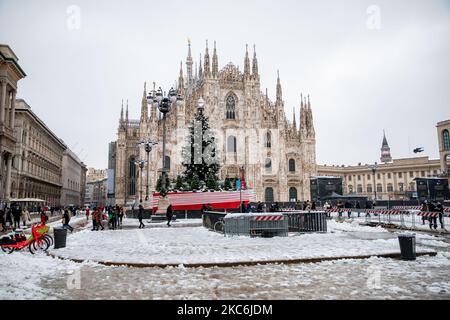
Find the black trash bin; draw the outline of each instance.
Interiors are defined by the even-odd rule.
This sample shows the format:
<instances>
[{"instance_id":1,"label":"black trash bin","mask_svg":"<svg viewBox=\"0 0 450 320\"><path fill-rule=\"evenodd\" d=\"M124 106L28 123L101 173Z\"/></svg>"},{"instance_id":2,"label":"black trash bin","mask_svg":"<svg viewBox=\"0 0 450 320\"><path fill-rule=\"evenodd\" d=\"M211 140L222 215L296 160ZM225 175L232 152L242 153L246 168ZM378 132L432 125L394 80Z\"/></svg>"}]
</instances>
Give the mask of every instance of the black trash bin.
<instances>
[{"instance_id":1,"label":"black trash bin","mask_svg":"<svg viewBox=\"0 0 450 320\"><path fill-rule=\"evenodd\" d=\"M67 229L61 228L54 228L54 247L55 249L62 248L66 247Z\"/></svg>"},{"instance_id":2,"label":"black trash bin","mask_svg":"<svg viewBox=\"0 0 450 320\"><path fill-rule=\"evenodd\" d=\"M415 234L410 234L406 233L404 234L400 234L398 237L400 246L401 254L403 260L415 260L416 258L416 243Z\"/></svg>"}]
</instances>

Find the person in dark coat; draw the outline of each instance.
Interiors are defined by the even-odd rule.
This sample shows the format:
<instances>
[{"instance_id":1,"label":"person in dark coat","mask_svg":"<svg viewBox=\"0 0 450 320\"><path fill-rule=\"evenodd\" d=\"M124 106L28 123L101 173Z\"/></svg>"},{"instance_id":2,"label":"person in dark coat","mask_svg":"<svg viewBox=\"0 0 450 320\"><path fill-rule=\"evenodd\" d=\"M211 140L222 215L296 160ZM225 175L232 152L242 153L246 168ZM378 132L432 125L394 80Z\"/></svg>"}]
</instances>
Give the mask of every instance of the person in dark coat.
<instances>
[{"instance_id":1,"label":"person in dark coat","mask_svg":"<svg viewBox=\"0 0 450 320\"><path fill-rule=\"evenodd\" d=\"M172 205L169 205L166 211L166 216L168 221L167 224L169 228L171 226L170 223L172 219L173 215L173 212Z\"/></svg>"},{"instance_id":2,"label":"person in dark coat","mask_svg":"<svg viewBox=\"0 0 450 320\"><path fill-rule=\"evenodd\" d=\"M19 205L15 204L11 207L12 214L14 221L14 229L16 228L20 228L20 227L21 209Z\"/></svg>"},{"instance_id":3,"label":"person in dark coat","mask_svg":"<svg viewBox=\"0 0 450 320\"><path fill-rule=\"evenodd\" d=\"M435 216L433 217L429 217L429 225L430 229L433 229L433 226L436 231L437 227L437 217ZM432 202L430 202L428 206L429 213L430 212L437 212L436 207L436 205Z\"/></svg>"},{"instance_id":4,"label":"person in dark coat","mask_svg":"<svg viewBox=\"0 0 450 320\"><path fill-rule=\"evenodd\" d=\"M263 212L263 204L259 201L258 201L256 210L257 210L258 213Z\"/></svg>"},{"instance_id":5,"label":"person in dark coat","mask_svg":"<svg viewBox=\"0 0 450 320\"><path fill-rule=\"evenodd\" d=\"M251 213L252 211L252 206L250 202L247 204L247 206L245 212L247 213Z\"/></svg>"},{"instance_id":6,"label":"person in dark coat","mask_svg":"<svg viewBox=\"0 0 450 320\"><path fill-rule=\"evenodd\" d=\"M145 226L142 221L143 219L144 209L142 205L139 205L138 216L139 224L140 222L139 228L145 228Z\"/></svg>"},{"instance_id":7,"label":"person in dark coat","mask_svg":"<svg viewBox=\"0 0 450 320\"><path fill-rule=\"evenodd\" d=\"M426 199L422 204L421 211L422 212L426 212L430 211L428 207L428 204ZM425 221L428 219L424 216L422 216L422 225L425 225Z\"/></svg>"},{"instance_id":8,"label":"person in dark coat","mask_svg":"<svg viewBox=\"0 0 450 320\"><path fill-rule=\"evenodd\" d=\"M72 233L73 231L73 227L69 225L70 220L70 216L68 210L66 210L64 211L63 220L63 228L65 229L69 229Z\"/></svg>"},{"instance_id":9,"label":"person in dark coat","mask_svg":"<svg viewBox=\"0 0 450 320\"><path fill-rule=\"evenodd\" d=\"M439 220L441 227L441 229L444 229L444 225L443 218L444 209L441 203L439 201L436 206L436 211L440 212L439 213Z\"/></svg>"}]
</instances>

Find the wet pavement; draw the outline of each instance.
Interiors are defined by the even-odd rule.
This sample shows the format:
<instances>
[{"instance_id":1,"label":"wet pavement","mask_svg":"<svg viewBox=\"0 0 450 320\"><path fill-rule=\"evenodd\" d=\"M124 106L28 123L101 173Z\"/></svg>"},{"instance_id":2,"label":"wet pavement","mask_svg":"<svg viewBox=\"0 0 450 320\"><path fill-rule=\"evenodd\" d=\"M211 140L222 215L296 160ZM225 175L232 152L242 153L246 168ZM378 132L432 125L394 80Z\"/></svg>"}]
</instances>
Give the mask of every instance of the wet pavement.
<instances>
[{"instance_id":1,"label":"wet pavement","mask_svg":"<svg viewBox=\"0 0 450 320\"><path fill-rule=\"evenodd\" d=\"M47 298L54 299L263 299L437 299L450 299L450 277L448 273L450 265L450 255L440 254L436 257L421 257L414 261L405 261L381 258L372 258L364 260L351 260L331 261L313 264L283 265L271 265L230 268L145 268L141 269L122 267L82 266L61 273L56 277L41 279L41 287L51 293Z\"/></svg>"},{"instance_id":2,"label":"wet pavement","mask_svg":"<svg viewBox=\"0 0 450 320\"><path fill-rule=\"evenodd\" d=\"M310 264L284 265L268 265L226 268L186 268L182 267L158 268L142 268L108 267L91 264L86 265L78 264L71 269L51 277L41 278L40 286L49 293L49 299L262 299L335 299L339 300L358 299L450 299L450 239L446 237L431 237L419 241L421 245L439 252L436 257L425 256L413 261L406 261L383 258L373 258L362 260L341 260ZM351 234L354 238L380 237L379 233ZM384 233L382 237L397 237L396 233Z\"/></svg>"}]
</instances>

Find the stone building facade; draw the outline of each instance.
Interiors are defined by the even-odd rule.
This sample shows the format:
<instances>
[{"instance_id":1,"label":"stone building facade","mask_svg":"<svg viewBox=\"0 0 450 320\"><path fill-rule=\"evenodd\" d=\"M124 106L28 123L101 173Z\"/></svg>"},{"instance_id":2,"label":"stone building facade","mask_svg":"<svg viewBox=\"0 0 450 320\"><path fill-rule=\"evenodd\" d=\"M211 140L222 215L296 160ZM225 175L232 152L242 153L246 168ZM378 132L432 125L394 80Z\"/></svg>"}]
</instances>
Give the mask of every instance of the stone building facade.
<instances>
[{"instance_id":1,"label":"stone building facade","mask_svg":"<svg viewBox=\"0 0 450 320\"><path fill-rule=\"evenodd\" d=\"M86 180L85 178L86 172L86 166L82 162L76 155L76 154L69 149L66 149L63 154L62 159L62 180L61 203L62 206L82 206L84 203L85 184Z\"/></svg>"},{"instance_id":2,"label":"stone building facade","mask_svg":"<svg viewBox=\"0 0 450 320\"><path fill-rule=\"evenodd\" d=\"M85 205L88 205L92 207L101 206L107 205L108 177L108 171L103 169L88 168L87 172L86 181L85 196L84 201Z\"/></svg>"},{"instance_id":3,"label":"stone building facade","mask_svg":"<svg viewBox=\"0 0 450 320\"><path fill-rule=\"evenodd\" d=\"M18 81L26 76L24 72L18 64L18 58L8 45L0 44L0 200L8 200L11 196L12 172L13 159L15 151L16 139L14 131L16 100Z\"/></svg>"},{"instance_id":4,"label":"stone building facade","mask_svg":"<svg viewBox=\"0 0 450 320\"><path fill-rule=\"evenodd\" d=\"M439 144L439 148L440 160L441 170L444 176L450 179L450 167L448 164L450 160L450 119L448 120L437 123L437 131Z\"/></svg>"},{"instance_id":5,"label":"stone building facade","mask_svg":"<svg viewBox=\"0 0 450 320\"><path fill-rule=\"evenodd\" d=\"M391 163L378 164L374 177L369 165L343 166L334 166L318 165L318 175L323 176L338 176L343 178L343 194L355 194L367 196L371 199L374 199L375 187L377 192L377 200L408 200L416 191L416 185L415 178L428 177L438 177L442 174L440 161L437 159L430 159L427 157L415 157L417 158L394 159ZM447 164L450 165L450 160Z\"/></svg>"},{"instance_id":6,"label":"stone building facade","mask_svg":"<svg viewBox=\"0 0 450 320\"><path fill-rule=\"evenodd\" d=\"M17 141L13 158L12 173L11 198L38 198L46 201L46 205L55 206L60 205L62 184L62 164L63 154L67 148L63 141L57 137L31 109L31 108L23 99L17 99L16 104L15 137Z\"/></svg>"},{"instance_id":7,"label":"stone building facade","mask_svg":"<svg viewBox=\"0 0 450 320\"><path fill-rule=\"evenodd\" d=\"M287 121L279 74L277 80L275 101L270 100L267 91L262 93L256 51L251 62L247 48L245 53L243 73L235 64L229 63L220 70L215 42L211 58L207 43L203 61L201 56L195 71L189 42L185 76L182 62L176 87L180 100L167 115L166 124L167 128L166 165L169 170L169 178L173 181L183 170L181 152L188 134L188 128L197 111L197 102L201 97L205 100L204 112L208 119L217 142L221 179L238 177L240 169L244 169L247 187L255 191L257 200L272 201L304 200L310 198L309 185L309 177L316 174L316 146L312 112L309 97L301 97L298 120L295 114L295 107L293 122ZM162 140L163 134L161 117L155 103L147 104L147 89L144 85L140 119L129 119L127 102L125 117L122 106L116 145L115 190L116 203L122 204L137 201L140 190L145 190L148 170L150 191L154 190L162 165ZM133 161L146 158L145 150L137 144L144 139L150 139L160 142L150 154L148 167L140 172ZM155 94L156 88L155 82L150 93ZM300 124L297 128L297 119Z\"/></svg>"},{"instance_id":8,"label":"stone building facade","mask_svg":"<svg viewBox=\"0 0 450 320\"><path fill-rule=\"evenodd\" d=\"M384 134L381 152L381 158L382 164L376 164L376 170L374 175L372 169L373 165L339 166L318 165L318 175L323 176L337 176L343 178L343 193L363 195L368 197L374 199L376 190L377 200L408 200L417 192L415 178L439 177L448 176L448 168L450 168L450 138L448 134L450 129L450 120L437 123L438 132L439 148L441 159L429 159L429 157L416 157L400 159L392 159L389 146L385 135Z\"/></svg>"}]
</instances>

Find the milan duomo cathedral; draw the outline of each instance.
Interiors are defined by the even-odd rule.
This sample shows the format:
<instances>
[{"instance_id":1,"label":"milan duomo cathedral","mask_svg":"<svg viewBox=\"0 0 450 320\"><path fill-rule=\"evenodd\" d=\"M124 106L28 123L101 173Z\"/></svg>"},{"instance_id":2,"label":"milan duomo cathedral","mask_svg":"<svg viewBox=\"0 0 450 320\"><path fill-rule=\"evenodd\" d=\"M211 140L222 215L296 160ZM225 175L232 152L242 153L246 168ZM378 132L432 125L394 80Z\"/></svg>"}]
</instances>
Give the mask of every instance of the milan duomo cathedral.
<instances>
[{"instance_id":1,"label":"milan duomo cathedral","mask_svg":"<svg viewBox=\"0 0 450 320\"><path fill-rule=\"evenodd\" d=\"M309 96L301 97L299 105L299 127L297 127L296 108L292 122L286 118L280 78L278 73L275 102L270 99L266 91L262 93L255 50L251 62L247 48L245 53L243 73L235 64L229 63L220 70L215 42L211 58L207 42L204 56L194 65L189 41L185 75L182 61L176 85L180 99L166 116L166 165L170 182L183 172L182 159L182 149L186 142L189 127L197 111L198 100L203 97L205 114L209 119L209 124L216 139L220 169L219 178L223 181L226 177L233 178L244 175L246 188L254 190L257 201L289 201L310 199L309 182L310 176L316 175L316 146L314 125ZM116 147L115 180L115 199L118 204L130 203L139 199L141 192L146 196L147 182L150 195L155 189L157 180L161 173L163 129L162 117L155 103L147 103L147 89L144 83L140 120L129 119L127 102L125 116L123 102L120 118ZM149 154L149 161L142 170L134 164L136 160L147 160L147 155L143 147L138 144L143 140L151 140L159 142ZM153 82L153 94L156 87Z\"/></svg>"}]
</instances>

